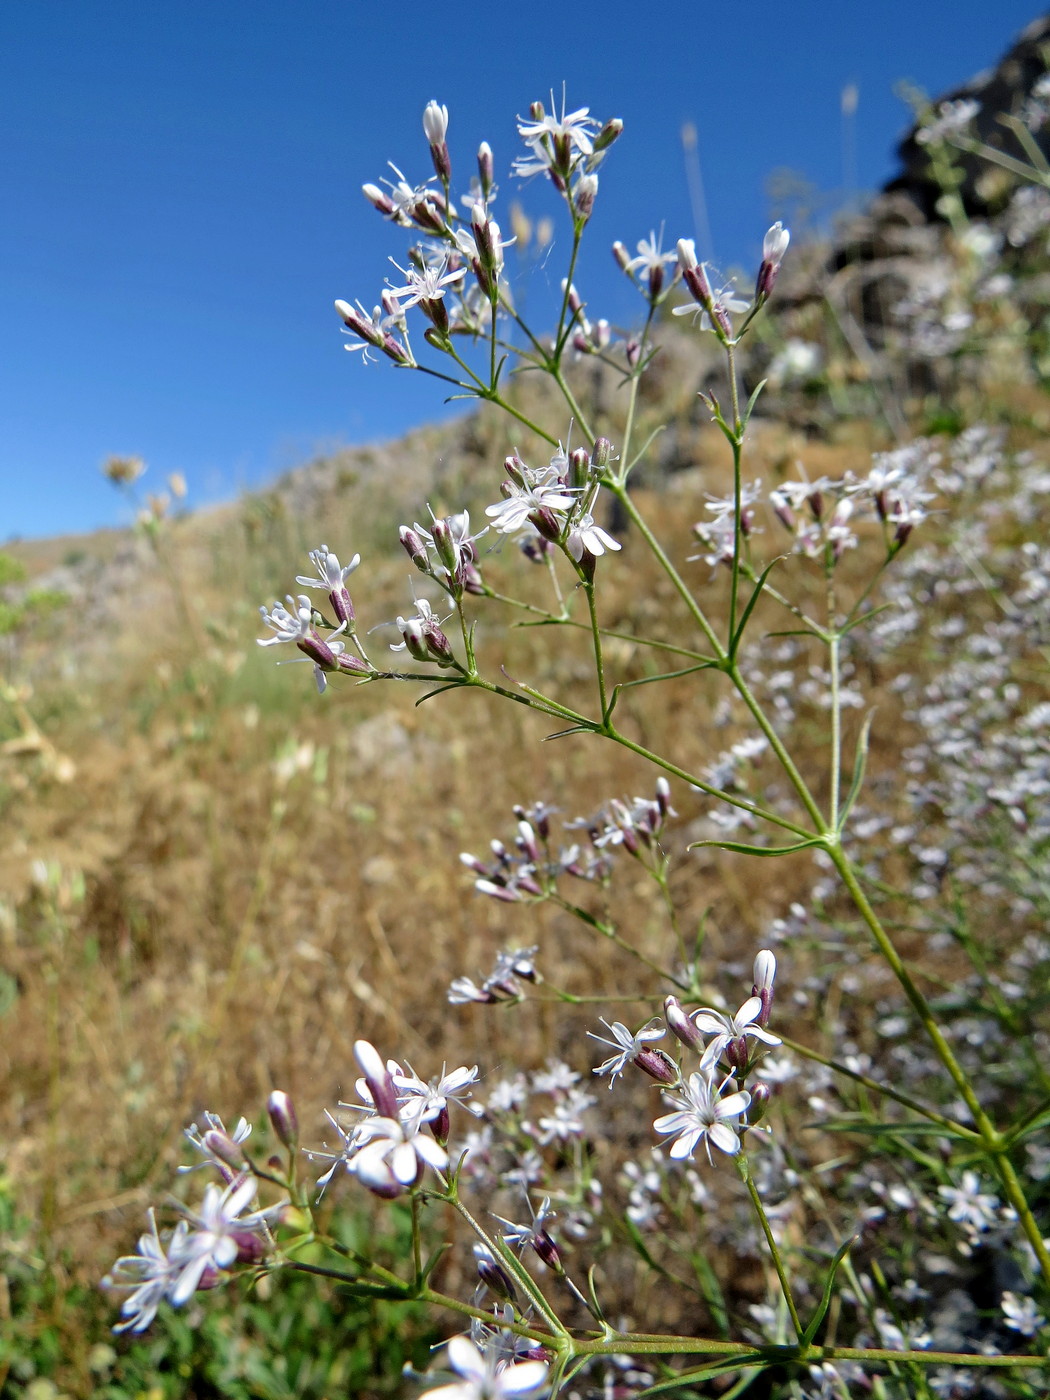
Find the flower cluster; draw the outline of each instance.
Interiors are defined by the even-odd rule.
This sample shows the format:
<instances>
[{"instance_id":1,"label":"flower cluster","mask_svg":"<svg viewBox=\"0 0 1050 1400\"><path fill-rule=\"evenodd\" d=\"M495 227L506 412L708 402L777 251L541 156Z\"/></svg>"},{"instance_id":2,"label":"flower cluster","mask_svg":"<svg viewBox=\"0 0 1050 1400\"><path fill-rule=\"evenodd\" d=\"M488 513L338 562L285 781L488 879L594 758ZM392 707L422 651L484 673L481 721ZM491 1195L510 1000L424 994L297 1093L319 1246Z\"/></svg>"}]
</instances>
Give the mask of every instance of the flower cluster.
<instances>
[{"instance_id":1,"label":"flower cluster","mask_svg":"<svg viewBox=\"0 0 1050 1400\"><path fill-rule=\"evenodd\" d=\"M476 875L474 887L480 893L508 903L557 897L559 879L565 875L590 882L605 883L612 872L615 848L619 848L648 866L661 862L660 838L668 817L674 816L667 779L660 777L653 798L612 799L595 814L563 823L563 830L582 833L572 844L556 846L550 821L556 810L542 803L514 807L517 825L511 846L495 838L490 844L491 859L486 861L464 851L459 860Z\"/></svg>"},{"instance_id":2,"label":"flower cluster","mask_svg":"<svg viewBox=\"0 0 1050 1400\"><path fill-rule=\"evenodd\" d=\"M392 1198L419 1184L427 1167L441 1173L448 1165L449 1103L464 1104L470 1097L470 1086L476 1081L479 1069L462 1067L426 1082L394 1061L384 1062L370 1041L357 1040L353 1051L362 1075L355 1085L362 1103L338 1105L360 1116L348 1129L329 1112L328 1118L342 1142L339 1152L315 1151L309 1155L328 1159L332 1164L317 1183L323 1191L341 1167L379 1197Z\"/></svg>"},{"instance_id":3,"label":"flower cluster","mask_svg":"<svg viewBox=\"0 0 1050 1400\"><path fill-rule=\"evenodd\" d=\"M664 1096L672 1111L654 1120L656 1133L675 1139L669 1149L672 1160L690 1159L702 1143L710 1163L712 1145L730 1156L740 1152L740 1134L760 1117L770 1093L767 1084L758 1083L752 1092L743 1087L759 1060L753 1041L776 1047L783 1042L767 1029L772 1007L776 960L772 953L765 949L754 958L752 994L733 1015L707 1006L687 1014L675 996L666 997L664 1008L666 1026L683 1047L700 1055L698 1069L688 1074L670 1056L652 1047L652 1042L663 1037L666 1029L653 1020L633 1034L624 1024L603 1022L613 1039L592 1033L592 1037L614 1048L617 1052L594 1070L597 1075L610 1075L610 1085L632 1063L662 1085Z\"/></svg>"},{"instance_id":4,"label":"flower cluster","mask_svg":"<svg viewBox=\"0 0 1050 1400\"><path fill-rule=\"evenodd\" d=\"M503 500L486 508L486 514L499 534L518 535L524 530L550 543L562 546L578 565L585 560L593 569L593 560L608 551L618 551L621 545L594 521L593 512L599 491L612 458L612 448L607 439L598 438L592 454L583 449L567 451L560 446L546 467L531 468L516 453L505 460L506 478L502 485Z\"/></svg>"},{"instance_id":5,"label":"flower cluster","mask_svg":"<svg viewBox=\"0 0 1050 1400\"><path fill-rule=\"evenodd\" d=\"M142 1332L151 1324L162 1300L179 1307L187 1302L198 1289L212 1289L235 1263L259 1262L271 1248L269 1224L283 1210L283 1205L260 1211L247 1211L256 1196L257 1184L254 1177L243 1171L235 1173L224 1189L213 1183L206 1187L202 1203L196 1211L182 1206L184 1216L171 1231L160 1232L152 1208L149 1212L149 1230L139 1238L137 1254L120 1257L102 1283L104 1288L129 1291L121 1306L122 1322L113 1330Z\"/></svg>"}]
</instances>

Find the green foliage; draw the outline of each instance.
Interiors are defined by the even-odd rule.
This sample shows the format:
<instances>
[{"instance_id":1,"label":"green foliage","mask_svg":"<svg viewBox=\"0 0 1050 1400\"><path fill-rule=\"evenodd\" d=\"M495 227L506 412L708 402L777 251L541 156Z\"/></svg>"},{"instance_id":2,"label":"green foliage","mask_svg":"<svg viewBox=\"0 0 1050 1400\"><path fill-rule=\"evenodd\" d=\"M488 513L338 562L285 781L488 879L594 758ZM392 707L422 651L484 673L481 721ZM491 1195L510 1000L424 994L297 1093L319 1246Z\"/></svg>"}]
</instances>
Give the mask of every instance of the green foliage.
<instances>
[{"instance_id":1,"label":"green foliage","mask_svg":"<svg viewBox=\"0 0 1050 1400\"><path fill-rule=\"evenodd\" d=\"M0 551L0 588L5 587L13 583L23 582L26 576L25 566L18 560L6 552Z\"/></svg>"},{"instance_id":2,"label":"green foliage","mask_svg":"<svg viewBox=\"0 0 1050 1400\"><path fill-rule=\"evenodd\" d=\"M424 1368L436 1338L418 1305L355 1297L335 1283L285 1268L259 1278L253 1286L236 1285L200 1295L192 1307L178 1312L164 1305L153 1327L142 1337L112 1336L113 1300L98 1290L67 1279L64 1260L47 1258L35 1241L33 1224L18 1210L8 1182L0 1178L0 1273L7 1284L0 1343L0 1400L96 1397L100 1400L181 1400L185 1397L222 1397L226 1400L317 1400L337 1396L391 1396L400 1393L403 1367ZM407 1246L406 1213L393 1210L384 1216L384 1233L370 1245L396 1259ZM373 1224L363 1216L341 1220L338 1233L361 1243Z\"/></svg>"}]
</instances>

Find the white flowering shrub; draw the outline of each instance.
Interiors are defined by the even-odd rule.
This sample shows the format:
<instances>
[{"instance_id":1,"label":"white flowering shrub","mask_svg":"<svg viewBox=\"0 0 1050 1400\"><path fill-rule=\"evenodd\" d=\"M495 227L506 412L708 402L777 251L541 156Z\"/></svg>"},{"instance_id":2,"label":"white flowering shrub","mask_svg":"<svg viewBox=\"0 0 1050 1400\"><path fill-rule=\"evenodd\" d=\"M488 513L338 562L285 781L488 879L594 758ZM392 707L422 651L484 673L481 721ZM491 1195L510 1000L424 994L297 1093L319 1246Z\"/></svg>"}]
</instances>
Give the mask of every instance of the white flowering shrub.
<instances>
[{"instance_id":1,"label":"white flowering shrub","mask_svg":"<svg viewBox=\"0 0 1050 1400\"><path fill-rule=\"evenodd\" d=\"M547 903L635 961L639 981L596 1012L576 1063L504 1067L410 1065L398 1047L358 1040L356 1099L331 1107L326 1128L304 1137L289 1095L275 1088L267 1105L276 1151L210 1113L187 1134L208 1181L198 1206L162 1227L153 1211L136 1252L117 1261L106 1284L124 1292L118 1329L134 1333L232 1276L308 1272L340 1279L363 1296L417 1300L462 1321L431 1396L733 1394L802 1396L1043 1395L1046 1387L1048 1244L1047 885L1050 706L1044 697L1050 563L1037 523L1048 471L1034 453L1010 452L1001 430L975 426L949 443L920 437L874 456L864 474L790 475L768 486L748 475L749 427L764 384L742 389L743 342L773 296L790 235L778 222L767 232L753 290L723 282L684 239L666 253L655 235L612 252L639 294L640 328L624 335L591 313L580 292L583 241L620 123L532 104L514 174L548 180L561 198L568 253L558 322L548 335L527 324L511 289L490 146L482 144L469 190L454 191L446 108L430 102L422 121L435 175L417 185L401 172L364 192L381 216L414 239L377 304L336 302L353 350L505 412L534 447L507 456L481 520L461 511L402 524L399 544L421 577L396 622L369 614L367 563L343 540L320 543L287 599L262 609L265 647L298 649L322 691L406 684L453 705L463 690L530 708L555 734L621 746L651 768L649 788L568 820L535 793L519 795L509 836L462 858L480 896L522 908L522 940L450 982L450 1005L581 1004L587 989L549 986L526 912ZM640 394L668 307L724 359L724 388L702 400L725 443L733 490L704 502L691 556L662 542L630 487L655 438L640 435ZM774 885L778 859L817 866L809 903L785 906L763 942L719 968L681 918L673 874L708 847L732 854ZM415 1239L399 1270L343 1246L324 1223L351 1192L410 1203ZM501 625L541 626L550 648L586 640L587 679L511 676L502 661ZM687 724L712 734L710 763L689 768L676 733L651 734L636 721L647 686L693 687ZM667 600L637 632L605 608L603 584L645 551L663 576ZM660 955L617 916L615 881L626 865L652 888L666 921ZM674 1295L680 1330L646 1328L610 1310L636 1289ZM631 1094L616 1121L630 1144L609 1181L598 1175L604 1106ZM621 385L609 411L592 411L579 392L578 359L600 363ZM472 1261L470 1288L446 1293L430 1238L448 1228L450 1249ZM547 379L559 404L554 418L533 414L510 375L523 367ZM822 355L788 339L772 370L781 383L816 372ZM532 578L515 597L489 577L499 549ZM925 142L939 150L968 119L955 107L929 126ZM674 803L700 796L707 814L683 837ZM908 660L933 649L944 661L916 682ZM752 1273L750 1306L731 1285L735 1258ZM867 776L873 744L881 750L877 782Z\"/></svg>"}]
</instances>

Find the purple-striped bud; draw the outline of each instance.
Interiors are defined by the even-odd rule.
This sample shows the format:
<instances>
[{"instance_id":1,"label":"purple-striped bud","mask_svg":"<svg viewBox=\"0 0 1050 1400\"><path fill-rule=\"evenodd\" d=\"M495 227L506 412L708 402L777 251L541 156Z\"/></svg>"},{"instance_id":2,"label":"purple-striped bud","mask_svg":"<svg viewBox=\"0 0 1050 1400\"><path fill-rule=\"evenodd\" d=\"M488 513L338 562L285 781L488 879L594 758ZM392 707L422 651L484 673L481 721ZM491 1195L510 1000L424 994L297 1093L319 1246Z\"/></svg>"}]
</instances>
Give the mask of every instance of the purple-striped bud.
<instances>
[{"instance_id":1,"label":"purple-striped bud","mask_svg":"<svg viewBox=\"0 0 1050 1400\"><path fill-rule=\"evenodd\" d=\"M423 120L424 133L429 144L431 156L436 173L446 183L451 177L451 165L446 140L448 125L448 114L447 107L431 100L424 109Z\"/></svg>"},{"instance_id":2,"label":"purple-striped bud","mask_svg":"<svg viewBox=\"0 0 1050 1400\"><path fill-rule=\"evenodd\" d=\"M790 232L778 221L770 227L764 238L762 261L757 275L755 297L756 301L764 301L772 292L784 256L790 240Z\"/></svg>"},{"instance_id":3,"label":"purple-striped bud","mask_svg":"<svg viewBox=\"0 0 1050 1400\"><path fill-rule=\"evenodd\" d=\"M667 996L664 1003L664 1017L669 1028L678 1040L688 1048L698 1051L702 1051L704 1044L703 1036L693 1021L684 1011L676 996Z\"/></svg>"},{"instance_id":4,"label":"purple-striped bud","mask_svg":"<svg viewBox=\"0 0 1050 1400\"><path fill-rule=\"evenodd\" d=\"M245 1156L242 1148L220 1129L211 1128L203 1136L202 1141L207 1150L221 1163L231 1168L238 1174L245 1168Z\"/></svg>"},{"instance_id":5,"label":"purple-striped bud","mask_svg":"<svg viewBox=\"0 0 1050 1400\"><path fill-rule=\"evenodd\" d=\"M772 1089L766 1082L756 1081L750 1091L751 1099L747 1115L748 1121L753 1124L757 1124L764 1116L772 1096Z\"/></svg>"},{"instance_id":6,"label":"purple-striped bud","mask_svg":"<svg viewBox=\"0 0 1050 1400\"><path fill-rule=\"evenodd\" d=\"M246 1230L232 1230L231 1237L237 1244L237 1262L243 1264L256 1264L266 1257L268 1250L267 1242L261 1235L255 1232Z\"/></svg>"},{"instance_id":7,"label":"purple-striped bud","mask_svg":"<svg viewBox=\"0 0 1050 1400\"><path fill-rule=\"evenodd\" d=\"M752 988L752 996L758 996L762 1003L761 1011L756 1019L756 1024L764 1028L768 1025L773 1002L773 985L776 973L776 958L770 950L762 950L755 957L753 970L754 984Z\"/></svg>"},{"instance_id":8,"label":"purple-striped bud","mask_svg":"<svg viewBox=\"0 0 1050 1400\"><path fill-rule=\"evenodd\" d=\"M412 208L412 217L417 226L429 233L440 234L444 232L445 225L443 216L439 208L435 191L428 191L428 198L419 200Z\"/></svg>"},{"instance_id":9,"label":"purple-striped bud","mask_svg":"<svg viewBox=\"0 0 1050 1400\"><path fill-rule=\"evenodd\" d=\"M435 1139L443 1146L447 1145L450 1133L450 1117L447 1106L443 1104L436 1117L429 1121L429 1125Z\"/></svg>"},{"instance_id":10,"label":"purple-striped bud","mask_svg":"<svg viewBox=\"0 0 1050 1400\"><path fill-rule=\"evenodd\" d=\"M346 326L362 339L378 348L383 345L383 334L368 317L362 314L359 310L343 300L336 300L334 304L336 311Z\"/></svg>"},{"instance_id":11,"label":"purple-striped bud","mask_svg":"<svg viewBox=\"0 0 1050 1400\"><path fill-rule=\"evenodd\" d=\"M399 541L415 566L422 572L429 574L430 570L429 560L425 544L422 538L416 530L409 526L401 526L399 530Z\"/></svg>"},{"instance_id":12,"label":"purple-striped bud","mask_svg":"<svg viewBox=\"0 0 1050 1400\"><path fill-rule=\"evenodd\" d=\"M422 298L418 304L421 310L428 318L443 340L447 340L450 324L449 315L444 298Z\"/></svg>"},{"instance_id":13,"label":"purple-striped bud","mask_svg":"<svg viewBox=\"0 0 1050 1400\"><path fill-rule=\"evenodd\" d=\"M387 217L395 215L395 207L387 194L379 187L373 184L367 183L362 186L362 192L367 200L381 213Z\"/></svg>"},{"instance_id":14,"label":"purple-striped bud","mask_svg":"<svg viewBox=\"0 0 1050 1400\"><path fill-rule=\"evenodd\" d=\"M494 1295L512 1303L516 1297L513 1282L505 1269L485 1244L478 1243L473 1246L478 1274L481 1281Z\"/></svg>"},{"instance_id":15,"label":"purple-striped bud","mask_svg":"<svg viewBox=\"0 0 1050 1400\"><path fill-rule=\"evenodd\" d=\"M593 211L599 183L597 174L592 172L584 175L579 178L576 184L574 199L576 211L580 218L584 220L589 219Z\"/></svg>"},{"instance_id":16,"label":"purple-striped bud","mask_svg":"<svg viewBox=\"0 0 1050 1400\"><path fill-rule=\"evenodd\" d=\"M450 575L455 574L459 561L459 552L456 541L447 519L443 518L434 521L431 533L437 552L442 563Z\"/></svg>"},{"instance_id":17,"label":"purple-striped bud","mask_svg":"<svg viewBox=\"0 0 1050 1400\"><path fill-rule=\"evenodd\" d=\"M268 1097L267 1110L271 1125L279 1141L286 1147L294 1151L297 1147L299 1138L299 1130L296 1112L292 1099L285 1091L275 1090Z\"/></svg>"},{"instance_id":18,"label":"purple-striped bud","mask_svg":"<svg viewBox=\"0 0 1050 1400\"><path fill-rule=\"evenodd\" d=\"M553 543L560 540L562 532L562 525L549 507L543 506L537 510L530 513L528 519L535 527L541 536Z\"/></svg>"},{"instance_id":19,"label":"purple-striped bud","mask_svg":"<svg viewBox=\"0 0 1050 1400\"><path fill-rule=\"evenodd\" d=\"M730 1040L726 1046L724 1052L727 1063L736 1071L742 1071L746 1069L749 1061L749 1051L746 1036L741 1036Z\"/></svg>"},{"instance_id":20,"label":"purple-striped bud","mask_svg":"<svg viewBox=\"0 0 1050 1400\"><path fill-rule=\"evenodd\" d=\"M320 635L317 631L312 628L307 634L299 638L296 643L297 647L317 665L322 671L331 672L339 670L339 662L337 654Z\"/></svg>"},{"instance_id":21,"label":"purple-striped bud","mask_svg":"<svg viewBox=\"0 0 1050 1400\"><path fill-rule=\"evenodd\" d=\"M531 1244L540 1260L555 1273L563 1273L559 1248L550 1234L542 1227L534 1230L531 1239Z\"/></svg>"},{"instance_id":22,"label":"purple-striped bud","mask_svg":"<svg viewBox=\"0 0 1050 1400\"><path fill-rule=\"evenodd\" d=\"M612 459L613 454L611 441L605 437L598 437L594 442L592 454L592 465L597 476L604 474Z\"/></svg>"},{"instance_id":23,"label":"purple-striped bud","mask_svg":"<svg viewBox=\"0 0 1050 1400\"><path fill-rule=\"evenodd\" d=\"M575 286L570 284L567 290L567 305L569 310L575 315L579 315L584 309L584 303ZM563 280L562 287L565 292L565 284Z\"/></svg>"},{"instance_id":24,"label":"purple-striped bud","mask_svg":"<svg viewBox=\"0 0 1050 1400\"><path fill-rule=\"evenodd\" d=\"M387 332L383 338L381 349L388 358L401 365L411 365L413 361L411 355L404 345Z\"/></svg>"},{"instance_id":25,"label":"purple-striped bud","mask_svg":"<svg viewBox=\"0 0 1050 1400\"><path fill-rule=\"evenodd\" d=\"M487 142L482 142L478 149L477 160L479 182L483 196L487 200L492 189L494 176L494 167L493 154L491 148Z\"/></svg>"},{"instance_id":26,"label":"purple-striped bud","mask_svg":"<svg viewBox=\"0 0 1050 1400\"><path fill-rule=\"evenodd\" d=\"M361 1071L378 1115L397 1120L398 1112L397 1095L391 1074L375 1047L368 1041L361 1039L354 1043L353 1054Z\"/></svg>"},{"instance_id":27,"label":"purple-striped bud","mask_svg":"<svg viewBox=\"0 0 1050 1400\"><path fill-rule=\"evenodd\" d=\"M514 454L507 457L504 464L506 474L514 485L521 489L525 489L527 479L526 475L527 469L526 465L518 455Z\"/></svg>"},{"instance_id":28,"label":"purple-striped bud","mask_svg":"<svg viewBox=\"0 0 1050 1400\"><path fill-rule=\"evenodd\" d=\"M622 134L624 124L621 118L612 118L606 122L594 140L593 151L597 153L607 150Z\"/></svg>"},{"instance_id":29,"label":"purple-striped bud","mask_svg":"<svg viewBox=\"0 0 1050 1400\"><path fill-rule=\"evenodd\" d=\"M669 1055L657 1048L646 1046L635 1057L634 1063L640 1069L658 1082L668 1085L676 1083L681 1079L680 1071Z\"/></svg>"},{"instance_id":30,"label":"purple-striped bud","mask_svg":"<svg viewBox=\"0 0 1050 1400\"><path fill-rule=\"evenodd\" d=\"M569 457L567 485L572 489L581 491L589 484L591 460L587 451L582 448L576 448L570 453Z\"/></svg>"},{"instance_id":31,"label":"purple-striped bud","mask_svg":"<svg viewBox=\"0 0 1050 1400\"><path fill-rule=\"evenodd\" d=\"M522 820L518 823L516 844L519 850L533 863L539 862L541 858L541 852L533 828L527 820Z\"/></svg>"},{"instance_id":32,"label":"purple-striped bud","mask_svg":"<svg viewBox=\"0 0 1050 1400\"><path fill-rule=\"evenodd\" d=\"M629 251L621 241L617 240L612 244L612 252L615 260L621 271L630 275L630 269L631 257Z\"/></svg>"}]
</instances>

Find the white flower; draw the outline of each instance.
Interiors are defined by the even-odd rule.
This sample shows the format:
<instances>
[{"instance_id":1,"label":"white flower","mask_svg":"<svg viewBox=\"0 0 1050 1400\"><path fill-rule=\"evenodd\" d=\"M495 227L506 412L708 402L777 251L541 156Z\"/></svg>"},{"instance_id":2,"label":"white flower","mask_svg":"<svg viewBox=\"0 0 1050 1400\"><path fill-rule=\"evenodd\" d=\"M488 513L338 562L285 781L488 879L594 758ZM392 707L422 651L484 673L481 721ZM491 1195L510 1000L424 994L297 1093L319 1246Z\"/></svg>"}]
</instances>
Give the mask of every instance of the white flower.
<instances>
[{"instance_id":1,"label":"white flower","mask_svg":"<svg viewBox=\"0 0 1050 1400\"><path fill-rule=\"evenodd\" d=\"M702 1033L713 1037L704 1052L701 1062L702 1069L715 1064L729 1043L750 1035L770 1045L781 1045L781 1039L755 1023L762 1010L762 997L753 995L747 999L732 1017L711 1008L701 1008L692 1014L691 1018Z\"/></svg>"},{"instance_id":2,"label":"white flower","mask_svg":"<svg viewBox=\"0 0 1050 1400\"><path fill-rule=\"evenodd\" d=\"M448 1153L430 1134L421 1131L422 1120L406 1122L382 1116L374 1116L359 1124L354 1136L357 1149L347 1165L347 1170L357 1176L368 1188L381 1194L397 1194L417 1181L426 1165L440 1171L448 1165Z\"/></svg>"},{"instance_id":3,"label":"white flower","mask_svg":"<svg viewBox=\"0 0 1050 1400\"><path fill-rule=\"evenodd\" d=\"M296 576L296 582L302 586L321 589L329 593L335 592L342 588L347 578L360 565L360 554L355 554L347 566L341 568L339 558L328 549L328 545L322 545L319 549L310 551L309 556L311 562L317 571L318 577Z\"/></svg>"},{"instance_id":4,"label":"white flower","mask_svg":"<svg viewBox=\"0 0 1050 1400\"><path fill-rule=\"evenodd\" d=\"M555 162L556 148L559 143L575 149L577 154L572 159L573 165L581 158L593 154L593 136L598 130L598 122L589 116L589 108L581 108L566 115L563 101L561 118L552 112L534 120L518 118L518 133L529 149L530 155L516 158L512 168L515 175L523 178L550 170Z\"/></svg>"},{"instance_id":5,"label":"white flower","mask_svg":"<svg viewBox=\"0 0 1050 1400\"><path fill-rule=\"evenodd\" d=\"M310 635L313 611L309 598L305 595L299 595L297 607L295 599L288 595L286 599L287 607L279 602L275 602L269 614L264 606L260 606L260 613L264 621L277 635L264 639L256 639L259 646L269 646L286 642L296 642Z\"/></svg>"},{"instance_id":6,"label":"white flower","mask_svg":"<svg viewBox=\"0 0 1050 1400\"><path fill-rule=\"evenodd\" d=\"M565 512L574 505L574 497L557 478L551 478L549 472L539 473L530 470L522 485L510 481L506 481L507 498L486 508L485 514L492 521L497 533L513 534L527 524L529 515L545 508L555 512Z\"/></svg>"},{"instance_id":7,"label":"white flower","mask_svg":"<svg viewBox=\"0 0 1050 1400\"><path fill-rule=\"evenodd\" d=\"M996 1195L980 1193L980 1176L972 1170L963 1171L960 1188L942 1186L938 1188L938 1195L948 1203L948 1218L980 1233L996 1222L999 1200Z\"/></svg>"},{"instance_id":8,"label":"white flower","mask_svg":"<svg viewBox=\"0 0 1050 1400\"><path fill-rule=\"evenodd\" d=\"M1011 1291L1003 1291L1001 1304L1005 1325L1027 1337L1033 1336L1045 1325L1046 1319L1039 1311L1033 1299L1026 1295L1019 1295Z\"/></svg>"},{"instance_id":9,"label":"white flower","mask_svg":"<svg viewBox=\"0 0 1050 1400\"><path fill-rule=\"evenodd\" d=\"M241 1243L237 1235L264 1230L266 1213L241 1214L256 1195L256 1181L251 1177L233 1181L224 1191L214 1184L207 1186L199 1212L185 1211L193 1230L172 1238L169 1250L171 1263L178 1266L178 1276L170 1288L169 1299L176 1306L185 1303L196 1290L206 1269L220 1270L229 1268L237 1258Z\"/></svg>"},{"instance_id":10,"label":"white flower","mask_svg":"<svg viewBox=\"0 0 1050 1400\"><path fill-rule=\"evenodd\" d=\"M590 513L584 515L572 525L566 541L566 546L573 559L579 562L585 552L597 557L603 555L606 550L617 551L621 550L621 544L595 523Z\"/></svg>"},{"instance_id":11,"label":"white flower","mask_svg":"<svg viewBox=\"0 0 1050 1400\"><path fill-rule=\"evenodd\" d=\"M440 260L433 264L428 263L422 268L403 269L391 258L394 265L407 279L406 286L398 288L391 287L392 294L400 301L405 309L424 301L435 301L443 299L447 288L462 280L466 273L466 268L462 266L449 270L449 253L447 248Z\"/></svg>"},{"instance_id":12,"label":"white flower","mask_svg":"<svg viewBox=\"0 0 1050 1400\"><path fill-rule=\"evenodd\" d=\"M711 1163L711 1144L731 1156L739 1151L740 1117L750 1105L751 1095L746 1091L737 1091L722 1097L721 1092L728 1080L716 1089L710 1068L705 1071L691 1074L681 1092L667 1094L668 1101L680 1105L676 1110L655 1120L654 1128L658 1133L677 1137L668 1153L673 1160L689 1159L702 1140Z\"/></svg>"},{"instance_id":13,"label":"white flower","mask_svg":"<svg viewBox=\"0 0 1050 1400\"><path fill-rule=\"evenodd\" d=\"M477 1064L471 1068L461 1067L447 1073L443 1065L441 1076L425 1083L410 1068L407 1074L398 1067L392 1071L393 1082L398 1094L399 1114L403 1122L420 1124L434 1121L446 1110L449 1102L456 1102L472 1113L476 1109L465 1101L470 1099L470 1088L478 1079L479 1070Z\"/></svg>"},{"instance_id":14,"label":"white flower","mask_svg":"<svg viewBox=\"0 0 1050 1400\"><path fill-rule=\"evenodd\" d=\"M456 1336L448 1342L448 1360L453 1371L463 1378L461 1382L446 1385L424 1393L431 1400L498 1400L505 1396L539 1396L545 1385L548 1367L543 1361L530 1361L507 1364L490 1352L483 1353L467 1336Z\"/></svg>"},{"instance_id":15,"label":"white flower","mask_svg":"<svg viewBox=\"0 0 1050 1400\"><path fill-rule=\"evenodd\" d=\"M674 264L677 260L677 255L674 251L665 253L662 250L662 230L659 236L655 231L651 231L649 238L640 240L637 244L637 255L626 263L626 269L633 272L645 270L650 281L654 274L662 275L663 264Z\"/></svg>"},{"instance_id":16,"label":"white flower","mask_svg":"<svg viewBox=\"0 0 1050 1400\"><path fill-rule=\"evenodd\" d=\"M616 1078L621 1075L628 1064L633 1063L649 1042L662 1038L666 1028L652 1020L635 1034L619 1021L610 1024L601 1017L602 1024L612 1033L612 1039L588 1031L587 1036L613 1048L618 1052L592 1071L599 1076L609 1073L610 1077L609 1086L611 1091Z\"/></svg>"},{"instance_id":17,"label":"white flower","mask_svg":"<svg viewBox=\"0 0 1050 1400\"><path fill-rule=\"evenodd\" d=\"M101 1281L105 1289L128 1288L132 1290L121 1306L121 1316L126 1319L112 1329L118 1333L128 1330L138 1333L144 1331L152 1322L159 1304L165 1297L178 1267L167 1256L158 1232L153 1208L148 1212L150 1229L139 1238L137 1254L118 1258L111 1272ZM187 1223L183 1221L177 1226L171 1244L180 1244L188 1231Z\"/></svg>"}]
</instances>

